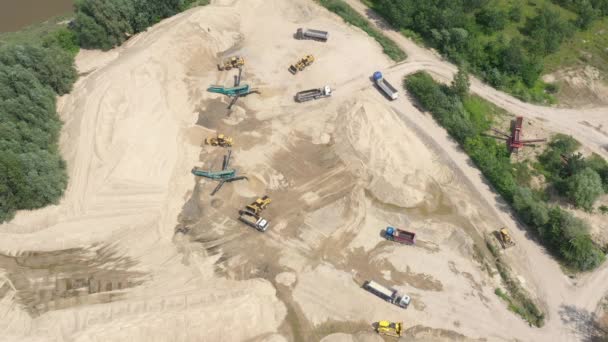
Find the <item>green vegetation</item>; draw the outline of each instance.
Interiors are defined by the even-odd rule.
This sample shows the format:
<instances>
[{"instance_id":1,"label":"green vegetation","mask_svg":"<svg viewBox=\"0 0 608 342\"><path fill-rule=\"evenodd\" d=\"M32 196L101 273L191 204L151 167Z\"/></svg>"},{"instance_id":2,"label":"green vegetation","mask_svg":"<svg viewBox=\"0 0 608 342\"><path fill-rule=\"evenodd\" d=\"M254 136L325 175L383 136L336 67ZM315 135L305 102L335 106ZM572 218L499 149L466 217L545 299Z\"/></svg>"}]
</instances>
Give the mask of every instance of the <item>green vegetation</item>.
<instances>
[{"instance_id":1,"label":"green vegetation","mask_svg":"<svg viewBox=\"0 0 608 342\"><path fill-rule=\"evenodd\" d=\"M15 211L21 209L36 209L58 201L67 185L67 177L64 163L58 151L57 141L61 124L55 108L55 96L69 92L77 76L73 65L74 47L63 29L56 30L35 39L29 35L11 36L8 44L5 40L0 48L0 222L11 219ZM18 44L19 38L23 39L24 44Z\"/></svg>"},{"instance_id":2,"label":"green vegetation","mask_svg":"<svg viewBox=\"0 0 608 342\"><path fill-rule=\"evenodd\" d=\"M589 228L586 223L557 206L550 206L540 194L530 189L528 184L530 176L522 164L511 165L509 152L504 144L482 134L490 128L491 118L501 110L479 98L462 94L456 86L452 87L438 84L427 73L419 72L406 78L405 83L406 88L423 107L431 112L433 116L460 144L494 187L502 196L545 246L568 265L579 270L587 270L597 267L604 259L604 254L592 241L588 232ZM591 182L587 178L589 172L585 171L584 179L573 182L577 191L572 192L574 197L583 193L583 200L587 200L585 192ZM602 167L600 162L594 161L593 167ZM578 187L583 188L582 192L578 191ZM457 79L453 84L458 84Z\"/></svg>"},{"instance_id":3,"label":"green vegetation","mask_svg":"<svg viewBox=\"0 0 608 342\"><path fill-rule=\"evenodd\" d=\"M606 54L601 48L606 39L594 25L606 16L606 0L556 0L552 2L543 0L431 0L427 1L407 0L368 0L368 4L395 27L410 36L417 36L457 64L467 63L471 71L496 88L506 91L523 100L551 104L556 89L544 83L539 78L543 71L553 70L558 62L561 67L564 60L553 56L558 55L576 61L580 57L580 51L587 50L587 46L576 46L580 49L569 49L580 33L593 29L596 33L594 48L590 54L600 68L606 68ZM586 3L582 8L578 3ZM552 66L546 69L545 64ZM604 30L608 25L603 25Z\"/></svg>"},{"instance_id":4,"label":"green vegetation","mask_svg":"<svg viewBox=\"0 0 608 342\"><path fill-rule=\"evenodd\" d=\"M209 4L209 0L90 0L81 0L76 3L76 17L74 21L74 29L81 47L86 48L97 48L107 50L123 43L130 36L144 30L163 19L174 15L193 6Z\"/></svg>"},{"instance_id":5,"label":"green vegetation","mask_svg":"<svg viewBox=\"0 0 608 342\"><path fill-rule=\"evenodd\" d=\"M520 316L532 325L539 327L544 326L544 315L540 309L535 304L521 285L512 275L510 270L498 252L495 244L491 242L489 238L486 238L486 244L495 259L495 264L507 291L507 294L499 288L495 288L495 294L507 303L509 309Z\"/></svg>"},{"instance_id":6,"label":"green vegetation","mask_svg":"<svg viewBox=\"0 0 608 342\"><path fill-rule=\"evenodd\" d=\"M361 29L378 42L383 47L383 52L396 62L404 61L407 57L406 53L401 49L400 49L396 43L371 26L366 18L362 16L346 3L341 0L317 0L318 3L341 17L344 21Z\"/></svg>"}]
</instances>

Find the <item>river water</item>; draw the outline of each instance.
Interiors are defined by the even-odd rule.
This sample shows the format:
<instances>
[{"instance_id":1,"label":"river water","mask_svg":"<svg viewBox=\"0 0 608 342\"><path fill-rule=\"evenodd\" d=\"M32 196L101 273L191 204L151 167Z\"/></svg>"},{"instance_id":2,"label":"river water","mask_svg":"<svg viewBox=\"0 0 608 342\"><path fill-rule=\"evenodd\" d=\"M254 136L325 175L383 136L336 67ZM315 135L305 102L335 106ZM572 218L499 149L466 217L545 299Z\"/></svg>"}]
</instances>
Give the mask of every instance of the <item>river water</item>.
<instances>
[{"instance_id":1,"label":"river water","mask_svg":"<svg viewBox=\"0 0 608 342\"><path fill-rule=\"evenodd\" d=\"M35 23L43 22L52 17L72 12L74 0L0 0L0 33L5 32L9 32L18 30Z\"/></svg>"}]
</instances>

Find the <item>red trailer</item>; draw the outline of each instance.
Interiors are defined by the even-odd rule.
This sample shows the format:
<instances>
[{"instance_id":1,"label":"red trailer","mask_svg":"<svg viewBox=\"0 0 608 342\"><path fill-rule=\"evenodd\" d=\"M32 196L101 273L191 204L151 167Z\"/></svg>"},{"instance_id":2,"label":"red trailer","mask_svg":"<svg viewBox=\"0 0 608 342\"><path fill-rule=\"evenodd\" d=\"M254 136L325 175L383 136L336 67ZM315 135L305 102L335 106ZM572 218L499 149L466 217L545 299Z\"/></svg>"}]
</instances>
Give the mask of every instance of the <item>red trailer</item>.
<instances>
[{"instance_id":1,"label":"red trailer","mask_svg":"<svg viewBox=\"0 0 608 342\"><path fill-rule=\"evenodd\" d=\"M415 242L415 238L416 234L415 233L388 226L385 231L385 237L389 240L395 241L400 243L413 245Z\"/></svg>"}]
</instances>

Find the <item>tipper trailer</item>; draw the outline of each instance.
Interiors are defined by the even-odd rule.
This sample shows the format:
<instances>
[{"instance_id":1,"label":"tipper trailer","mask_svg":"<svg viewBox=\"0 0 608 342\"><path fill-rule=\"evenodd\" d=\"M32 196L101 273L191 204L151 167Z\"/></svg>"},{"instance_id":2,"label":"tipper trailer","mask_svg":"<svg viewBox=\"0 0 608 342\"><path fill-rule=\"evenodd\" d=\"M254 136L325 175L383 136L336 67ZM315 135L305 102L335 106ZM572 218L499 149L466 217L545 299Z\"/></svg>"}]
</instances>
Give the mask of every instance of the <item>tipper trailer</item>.
<instances>
[{"instance_id":1,"label":"tipper trailer","mask_svg":"<svg viewBox=\"0 0 608 342\"><path fill-rule=\"evenodd\" d=\"M403 308L407 308L411 301L411 299L408 295L400 294L397 290L386 287L372 280L364 282L363 288L381 298L388 302L389 302Z\"/></svg>"},{"instance_id":2,"label":"tipper trailer","mask_svg":"<svg viewBox=\"0 0 608 342\"><path fill-rule=\"evenodd\" d=\"M312 89L307 90L296 93L295 98L295 102L304 102L318 99L324 97L328 97L332 95L332 89L327 85L322 88Z\"/></svg>"},{"instance_id":3,"label":"tipper trailer","mask_svg":"<svg viewBox=\"0 0 608 342\"><path fill-rule=\"evenodd\" d=\"M303 39L308 39L320 41L325 42L328 40L328 32L319 30L309 29L298 28L298 29L295 35L296 39L302 40Z\"/></svg>"},{"instance_id":4,"label":"tipper trailer","mask_svg":"<svg viewBox=\"0 0 608 342\"><path fill-rule=\"evenodd\" d=\"M394 87L385 79L380 71L376 71L373 75L373 79L376 85L392 100L396 100L398 97L398 90Z\"/></svg>"},{"instance_id":5,"label":"tipper trailer","mask_svg":"<svg viewBox=\"0 0 608 342\"><path fill-rule=\"evenodd\" d=\"M265 219L256 214L246 210L239 210L239 220L244 223L254 228L259 231L264 232L269 228L269 222Z\"/></svg>"},{"instance_id":6,"label":"tipper trailer","mask_svg":"<svg viewBox=\"0 0 608 342\"><path fill-rule=\"evenodd\" d=\"M403 230L389 226L385 230L385 235L384 233L386 239L405 244L409 244L411 245L415 244L416 233Z\"/></svg>"}]
</instances>

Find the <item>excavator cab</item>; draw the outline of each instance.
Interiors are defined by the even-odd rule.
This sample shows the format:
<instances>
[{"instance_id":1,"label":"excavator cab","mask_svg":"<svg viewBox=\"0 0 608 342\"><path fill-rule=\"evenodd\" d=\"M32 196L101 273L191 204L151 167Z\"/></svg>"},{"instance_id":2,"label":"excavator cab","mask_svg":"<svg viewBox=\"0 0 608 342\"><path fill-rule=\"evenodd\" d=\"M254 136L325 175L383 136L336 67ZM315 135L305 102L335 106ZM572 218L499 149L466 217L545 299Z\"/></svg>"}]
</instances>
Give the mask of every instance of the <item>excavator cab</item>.
<instances>
[{"instance_id":1,"label":"excavator cab","mask_svg":"<svg viewBox=\"0 0 608 342\"><path fill-rule=\"evenodd\" d=\"M508 248L515 245L515 243L506 228L501 228L498 233L499 233L500 241L504 249Z\"/></svg>"},{"instance_id":2,"label":"excavator cab","mask_svg":"<svg viewBox=\"0 0 608 342\"><path fill-rule=\"evenodd\" d=\"M381 321L376 324L376 332L380 334L395 337L401 337L403 332L402 329L402 323L400 322Z\"/></svg>"}]
</instances>

